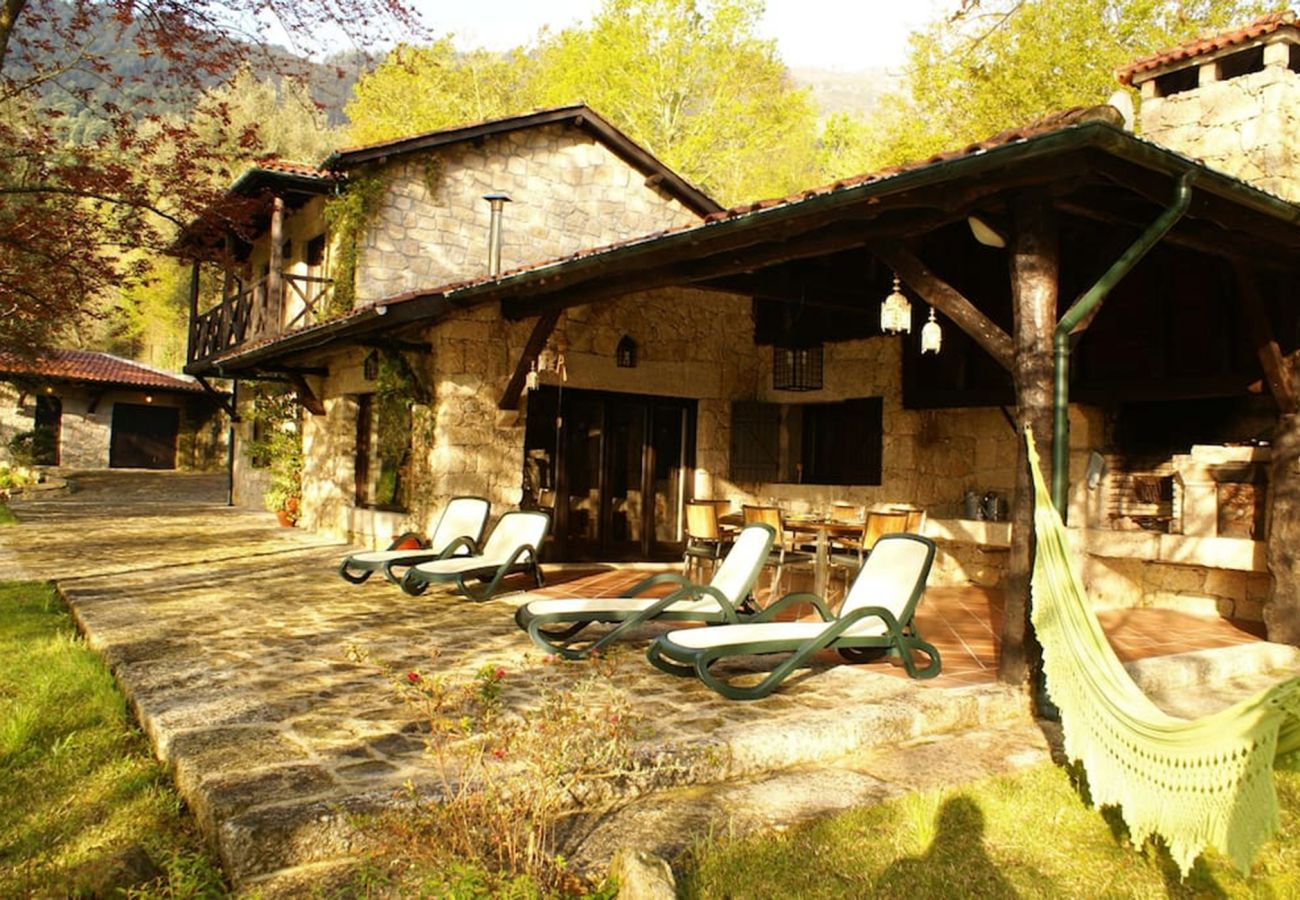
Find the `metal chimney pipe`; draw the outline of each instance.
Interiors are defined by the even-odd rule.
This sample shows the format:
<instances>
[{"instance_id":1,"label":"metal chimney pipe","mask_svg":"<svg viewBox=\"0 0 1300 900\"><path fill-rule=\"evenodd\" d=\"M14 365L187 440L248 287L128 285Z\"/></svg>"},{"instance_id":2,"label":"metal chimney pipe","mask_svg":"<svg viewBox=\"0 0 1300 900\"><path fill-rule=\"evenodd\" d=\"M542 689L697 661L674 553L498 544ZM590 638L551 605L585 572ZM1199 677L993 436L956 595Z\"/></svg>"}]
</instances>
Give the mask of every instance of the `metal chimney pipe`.
<instances>
[{"instance_id":1,"label":"metal chimney pipe","mask_svg":"<svg viewBox=\"0 0 1300 900\"><path fill-rule=\"evenodd\" d=\"M488 274L493 277L499 276L501 269L501 252L502 236L501 227L503 207L506 202L511 202L511 198L503 192L493 192L482 197L489 202L491 211L490 217L488 257Z\"/></svg>"}]
</instances>

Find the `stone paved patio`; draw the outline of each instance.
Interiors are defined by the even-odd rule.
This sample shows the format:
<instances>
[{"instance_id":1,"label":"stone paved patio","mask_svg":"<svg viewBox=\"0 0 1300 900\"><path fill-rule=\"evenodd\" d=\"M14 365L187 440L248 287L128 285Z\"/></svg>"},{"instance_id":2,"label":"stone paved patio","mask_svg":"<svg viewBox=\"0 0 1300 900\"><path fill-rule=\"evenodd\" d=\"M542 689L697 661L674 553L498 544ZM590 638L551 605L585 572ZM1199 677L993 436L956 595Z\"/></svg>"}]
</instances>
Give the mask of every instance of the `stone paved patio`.
<instances>
[{"instance_id":1,"label":"stone paved patio","mask_svg":"<svg viewBox=\"0 0 1300 900\"><path fill-rule=\"evenodd\" d=\"M585 667L552 664L532 648L510 618L523 593L479 605L436 592L412 599L377 579L356 588L339 580L332 570L346 547L297 530L277 528L266 513L225 508L222 478L168 473L83 473L76 494L27 500L18 506L21 524L0 534L0 569L6 578L55 579L91 643L112 666L160 756L174 767L178 784L219 851L236 886L272 885L290 869L343 861L355 848L348 814L395 804L405 783L430 784L418 719L374 668L347 658L353 645L395 668L470 675L487 662L507 669L505 703L518 709L537 702L541 688L581 677ZM643 750L656 763L637 790L683 783L718 782L834 759L864 746L972 725L1028 722L1019 692L988 684L937 690L858 667L834 666L797 677L780 693L756 704L726 702L694 681L671 679L643 663L639 645L628 649L608 688L627 695L657 728Z\"/></svg>"},{"instance_id":2,"label":"stone paved patio","mask_svg":"<svg viewBox=\"0 0 1300 900\"><path fill-rule=\"evenodd\" d=\"M297 530L276 528L269 514L226 508L221 477L113 472L81 474L76 494L23 501L17 508L22 524L0 532L0 578L55 579L93 647L104 655L238 887L285 895L346 864L359 845L352 815L402 803L407 783L433 792L435 779L424 753L420 722L373 665L352 661L348 648L359 647L395 669L470 675L486 663L506 668L506 706L517 710L534 706L545 686L562 687L585 675L586 667L554 664L535 651L511 620L523 592L479 605L437 592L411 599L378 578L354 588L333 575L345 546ZM692 680L668 678L647 666L636 643L623 653L605 689L629 699L656 727L642 747L648 770L625 794L622 813L601 818L575 856L593 866L643 826L664 835L664 823L648 825L646 809L677 808L683 823L724 814L752 824L795 818L916 788L976 746L984 747L976 774L1046 758L1046 745L1028 715L1023 694L966 673L923 684L892 676L885 665L826 665L792 678L778 694L753 704L725 701ZM927 745L961 730L959 753L934 752L925 772L891 759L889 748L900 743ZM611 578L552 573L549 593L609 590ZM678 806L629 808L627 801L648 790L678 790Z\"/></svg>"}]
</instances>

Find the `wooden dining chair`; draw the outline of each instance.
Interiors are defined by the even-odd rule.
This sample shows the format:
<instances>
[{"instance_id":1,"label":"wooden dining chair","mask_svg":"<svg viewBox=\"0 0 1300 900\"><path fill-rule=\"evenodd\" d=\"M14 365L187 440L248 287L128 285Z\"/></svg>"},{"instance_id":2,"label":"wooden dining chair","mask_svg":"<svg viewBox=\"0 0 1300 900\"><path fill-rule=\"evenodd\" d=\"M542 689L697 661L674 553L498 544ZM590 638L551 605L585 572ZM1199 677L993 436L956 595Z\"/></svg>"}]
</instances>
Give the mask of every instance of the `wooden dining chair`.
<instances>
[{"instance_id":1,"label":"wooden dining chair","mask_svg":"<svg viewBox=\"0 0 1300 900\"><path fill-rule=\"evenodd\" d=\"M839 543L851 552L831 555L829 561L832 567L843 571L847 580L851 573L855 573L860 570L865 560L880 537L886 534L902 533L907 531L909 511L868 511L864 520L860 539L844 538Z\"/></svg>"},{"instance_id":2,"label":"wooden dining chair","mask_svg":"<svg viewBox=\"0 0 1300 900\"><path fill-rule=\"evenodd\" d=\"M758 523L767 525L775 530L776 538L765 565L773 568L773 576L769 592L769 599L774 599L779 596L778 589L783 570L792 565L811 565L814 559L813 554L795 549L789 544L781 509L775 506L742 505L742 512L745 525Z\"/></svg>"},{"instance_id":3,"label":"wooden dining chair","mask_svg":"<svg viewBox=\"0 0 1300 900\"><path fill-rule=\"evenodd\" d=\"M692 564L699 566L708 563L711 574L724 554L726 543L719 524L718 503L713 500L691 500L686 502L685 521L686 543L683 560L683 576L689 578Z\"/></svg>"}]
</instances>

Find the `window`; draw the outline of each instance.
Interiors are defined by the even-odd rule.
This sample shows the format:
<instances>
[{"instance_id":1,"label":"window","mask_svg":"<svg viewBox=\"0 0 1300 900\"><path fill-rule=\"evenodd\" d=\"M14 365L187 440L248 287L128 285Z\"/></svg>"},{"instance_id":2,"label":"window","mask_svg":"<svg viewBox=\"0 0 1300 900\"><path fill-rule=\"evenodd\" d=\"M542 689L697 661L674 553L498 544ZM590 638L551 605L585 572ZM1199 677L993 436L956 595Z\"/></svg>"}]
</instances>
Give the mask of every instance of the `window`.
<instances>
[{"instance_id":1,"label":"window","mask_svg":"<svg viewBox=\"0 0 1300 900\"><path fill-rule=\"evenodd\" d=\"M306 245L305 250L305 263L310 267L319 267L323 265L324 261L326 242L326 237L324 233L309 240Z\"/></svg>"},{"instance_id":2,"label":"window","mask_svg":"<svg viewBox=\"0 0 1300 900\"><path fill-rule=\"evenodd\" d=\"M375 394L366 394L358 396L357 433L355 467L357 505L381 509L404 510L406 501L406 483L409 479L410 414L405 402L385 402Z\"/></svg>"},{"instance_id":3,"label":"window","mask_svg":"<svg viewBox=\"0 0 1300 900\"><path fill-rule=\"evenodd\" d=\"M1166 97L1196 89L1199 83L1199 71L1197 65L1164 74L1155 78L1155 96L1160 97Z\"/></svg>"},{"instance_id":4,"label":"window","mask_svg":"<svg viewBox=\"0 0 1300 900\"><path fill-rule=\"evenodd\" d=\"M881 397L852 399L836 403L779 404L739 401L733 404L732 412L730 477L735 481L828 484L879 485L882 477L883 403Z\"/></svg>"}]
</instances>

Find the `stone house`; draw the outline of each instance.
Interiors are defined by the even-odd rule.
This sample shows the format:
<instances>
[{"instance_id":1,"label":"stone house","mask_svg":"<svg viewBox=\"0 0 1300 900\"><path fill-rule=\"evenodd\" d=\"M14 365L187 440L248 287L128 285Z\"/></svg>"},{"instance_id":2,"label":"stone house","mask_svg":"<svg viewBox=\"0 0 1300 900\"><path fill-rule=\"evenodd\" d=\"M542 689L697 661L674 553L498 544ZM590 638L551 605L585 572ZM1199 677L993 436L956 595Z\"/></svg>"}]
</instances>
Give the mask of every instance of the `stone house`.
<instances>
[{"instance_id":1,"label":"stone house","mask_svg":"<svg viewBox=\"0 0 1300 900\"><path fill-rule=\"evenodd\" d=\"M303 524L376 544L460 493L485 494L498 510L522 503L553 505L556 558L671 558L681 547L684 499L776 500L792 508L905 501L925 507L942 550L936 581L1005 586L1004 676L1021 670L1031 528L1021 428L1029 426L1047 449L1058 410L1056 469L1091 596L1104 605L1164 604L1257 620L1286 637L1285 565L1269 563L1278 473L1266 445L1284 430L1296 396L1283 360L1300 345L1292 282L1300 241L1300 209L1271 191L1296 174L1269 118L1290 113L1278 92L1300 89L1294 20L1281 15L1135 64L1121 77L1141 86L1194 66L1217 79L1174 94L1144 91L1144 138L1129 132L1115 109L1071 110L933 159L723 211L586 108L555 110L340 152L291 183L266 167L268 226L236 254L247 280L267 258L272 276L295 235L323 234L323 197L360 186L376 198L351 251L327 234L324 257L350 254L347 302L330 317L294 308L285 289L235 292L193 315L190 373L290 380L306 403ZM1230 85L1245 77L1254 112L1246 150L1260 167L1229 170L1190 158L1156 123L1165 111ZM900 289L911 304L902 333L883 333L880 302ZM389 412L385 438L385 395L406 397L406 416ZM922 341L928 314L942 332L941 348ZM1267 72L1237 65L1237 54L1259 55ZM1095 305L1066 323L1076 297Z\"/></svg>"},{"instance_id":2,"label":"stone house","mask_svg":"<svg viewBox=\"0 0 1300 900\"><path fill-rule=\"evenodd\" d=\"M113 467L200 470L219 470L226 458L226 425L219 406L196 380L104 353L67 349L50 351L33 360L0 351L0 460L12 457L11 442L21 435L41 434L37 440L38 464L80 468Z\"/></svg>"}]
</instances>

